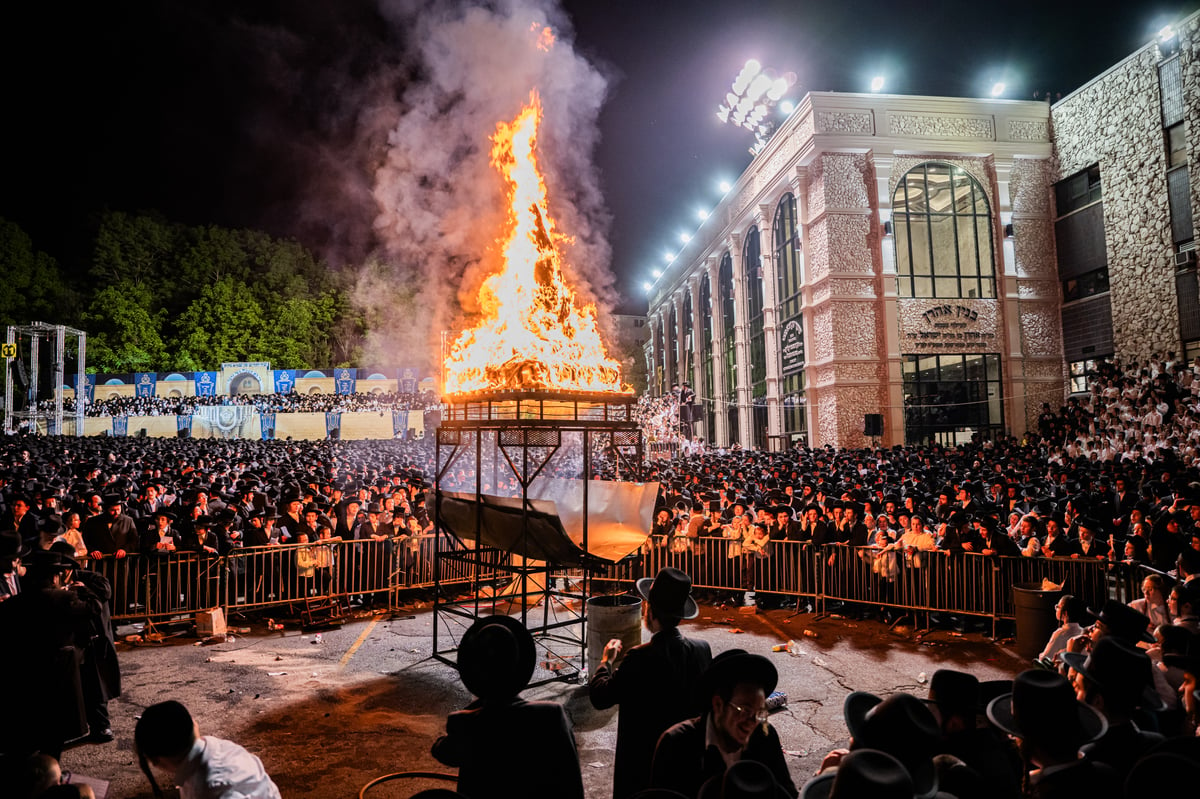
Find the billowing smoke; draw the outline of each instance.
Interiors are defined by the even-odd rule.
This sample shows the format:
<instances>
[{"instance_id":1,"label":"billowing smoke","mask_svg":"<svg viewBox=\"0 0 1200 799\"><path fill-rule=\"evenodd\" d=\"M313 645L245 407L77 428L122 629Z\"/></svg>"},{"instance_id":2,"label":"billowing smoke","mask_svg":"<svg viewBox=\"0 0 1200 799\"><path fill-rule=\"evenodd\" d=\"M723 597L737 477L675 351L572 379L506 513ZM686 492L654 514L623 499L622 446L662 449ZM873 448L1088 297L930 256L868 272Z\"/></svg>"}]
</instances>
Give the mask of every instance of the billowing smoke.
<instances>
[{"instance_id":1,"label":"billowing smoke","mask_svg":"<svg viewBox=\"0 0 1200 799\"><path fill-rule=\"evenodd\" d=\"M451 3L444 0L381 0L383 16L404 35L416 58L406 64L410 74L393 100L362 111L374 116L374 130L386 124L386 141L374 176L373 195L378 207L374 231L381 245L379 255L363 268L355 297L371 326L367 362L438 364L441 331L455 332L469 322L481 280L498 268L496 241L502 231L504 205L500 177L489 163L490 139L499 121L511 121L537 88L545 112L539 136L540 160L549 191L550 209L561 231L576 239L564 254L564 272L581 297L608 307L613 298L607 230L609 221L591 159L598 137L597 119L606 91L606 79L573 48L570 21L552 0L505 0ZM545 27L554 31L554 45L538 47Z\"/></svg>"}]
</instances>

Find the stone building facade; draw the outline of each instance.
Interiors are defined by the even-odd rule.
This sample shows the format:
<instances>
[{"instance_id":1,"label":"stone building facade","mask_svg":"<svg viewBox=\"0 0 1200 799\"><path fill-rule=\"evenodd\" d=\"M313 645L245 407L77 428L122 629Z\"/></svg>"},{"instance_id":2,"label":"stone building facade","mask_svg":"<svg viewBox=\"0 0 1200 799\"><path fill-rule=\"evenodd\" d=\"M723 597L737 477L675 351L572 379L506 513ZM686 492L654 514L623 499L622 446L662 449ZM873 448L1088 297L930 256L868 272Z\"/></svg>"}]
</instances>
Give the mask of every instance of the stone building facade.
<instances>
[{"instance_id":1,"label":"stone building facade","mask_svg":"<svg viewBox=\"0 0 1200 799\"><path fill-rule=\"evenodd\" d=\"M1103 356L1149 357L1153 351L1189 349L1190 316L1195 316L1195 259L1175 254L1190 251L1191 218L1200 196L1186 169L1196 141L1188 140L1181 156L1174 126L1195 124L1197 15L1180 24L1175 49L1161 42L1149 45L1051 108L1044 102L825 93L808 94L653 287L646 352L651 392L666 392L674 382L690 382L705 407L700 433L716 445L777 449L794 442L845 447L938 441L948 444L1007 432L1020 436L1033 425L1043 402L1060 405L1069 386L1082 387L1092 361ZM1183 192L1187 231L1169 207ZM1179 74L1177 95L1163 95L1160 85Z\"/></svg>"}]
</instances>

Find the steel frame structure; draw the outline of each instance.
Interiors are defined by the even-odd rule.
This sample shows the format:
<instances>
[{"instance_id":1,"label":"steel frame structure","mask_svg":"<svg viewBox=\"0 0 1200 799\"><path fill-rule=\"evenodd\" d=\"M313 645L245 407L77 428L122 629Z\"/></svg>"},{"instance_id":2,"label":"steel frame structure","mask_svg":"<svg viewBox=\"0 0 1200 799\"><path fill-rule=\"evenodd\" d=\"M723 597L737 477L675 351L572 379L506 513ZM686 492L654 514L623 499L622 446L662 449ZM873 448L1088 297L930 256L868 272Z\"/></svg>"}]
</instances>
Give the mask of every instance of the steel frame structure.
<instances>
[{"instance_id":1,"label":"steel frame structure","mask_svg":"<svg viewBox=\"0 0 1200 799\"><path fill-rule=\"evenodd\" d=\"M492 448L493 484L502 459L518 483L522 510L521 541L529 535L530 486L562 448L564 434L582 436L583 537L579 548L588 553L588 487L594 476L590 454L598 444L614 457L617 480L624 474L636 480L643 458L642 432L634 417L634 396L621 394L542 391L498 391L446 397L442 422L436 433L436 466L433 516L437 542L434 567L433 658L456 667L457 640L443 646L438 637L443 622L455 620L468 625L495 608L499 597L483 595L488 583L501 575L513 580L503 600L520 606L520 619L537 641L542 672L536 672L531 686L554 681L578 682L587 657L586 610L591 578L587 565L557 590L554 563L527 563L512 553L478 544L482 513L476 514L476 544L463 542L442 524L440 509L445 478L459 458L474 451L474 493L477 500L484 494L484 453ZM470 573L469 593L466 599L453 599L444 591L441 576L445 566ZM540 618L533 618L540 603Z\"/></svg>"},{"instance_id":2,"label":"steel frame structure","mask_svg":"<svg viewBox=\"0 0 1200 799\"><path fill-rule=\"evenodd\" d=\"M86 332L62 325L52 325L36 321L29 325L11 325L7 327L6 343L10 345L18 345L18 337L28 337L28 382L25 387L26 401L24 410L16 411L14 401L13 358L5 358L4 434L11 435L21 428L33 433L40 432L39 422L45 417L47 434L60 436L63 432L63 386L66 340L68 336L75 337L77 347L75 421L75 435L82 435L86 392L80 390L85 384L86 346ZM40 376L40 344L43 339L52 341L55 348L52 363L54 395L54 411L43 415L36 406ZM25 359L18 354L18 358L22 364Z\"/></svg>"}]
</instances>

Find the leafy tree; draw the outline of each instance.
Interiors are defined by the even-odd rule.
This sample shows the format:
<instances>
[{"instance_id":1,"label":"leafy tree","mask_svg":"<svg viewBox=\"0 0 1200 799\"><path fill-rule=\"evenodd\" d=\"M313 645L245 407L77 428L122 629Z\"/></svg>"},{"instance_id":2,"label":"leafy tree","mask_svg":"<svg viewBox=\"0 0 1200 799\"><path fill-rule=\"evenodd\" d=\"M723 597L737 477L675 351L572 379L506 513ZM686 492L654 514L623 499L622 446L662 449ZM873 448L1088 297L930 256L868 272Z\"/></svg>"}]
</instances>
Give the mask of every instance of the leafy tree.
<instances>
[{"instance_id":1,"label":"leafy tree","mask_svg":"<svg viewBox=\"0 0 1200 799\"><path fill-rule=\"evenodd\" d=\"M16 224L0 218L0 273L4 276L0 283L0 326L41 321L51 324L68 324L74 322L73 303L69 301L70 293L63 284L59 267L55 259L45 253L35 251L30 237Z\"/></svg>"},{"instance_id":2,"label":"leafy tree","mask_svg":"<svg viewBox=\"0 0 1200 799\"><path fill-rule=\"evenodd\" d=\"M170 366L161 332L162 314L153 311L150 291L147 286L124 281L98 289L88 309L83 315L83 325L88 334L88 365L102 372L126 372L155 370Z\"/></svg>"},{"instance_id":3,"label":"leafy tree","mask_svg":"<svg viewBox=\"0 0 1200 799\"><path fill-rule=\"evenodd\" d=\"M202 288L197 297L180 317L176 326L180 333L176 348L178 368L196 370L211 368L223 362L264 360L263 341L265 321L262 307L244 281L227 276Z\"/></svg>"}]
</instances>

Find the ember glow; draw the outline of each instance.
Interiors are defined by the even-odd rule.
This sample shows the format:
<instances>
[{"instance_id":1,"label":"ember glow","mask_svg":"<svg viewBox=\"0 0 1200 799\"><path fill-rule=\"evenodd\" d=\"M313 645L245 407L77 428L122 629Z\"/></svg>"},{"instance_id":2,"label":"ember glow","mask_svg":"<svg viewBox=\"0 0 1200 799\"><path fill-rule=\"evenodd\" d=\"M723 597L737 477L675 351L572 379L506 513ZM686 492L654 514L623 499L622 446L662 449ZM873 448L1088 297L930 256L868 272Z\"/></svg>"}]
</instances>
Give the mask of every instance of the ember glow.
<instances>
[{"instance_id":1,"label":"ember glow","mask_svg":"<svg viewBox=\"0 0 1200 799\"><path fill-rule=\"evenodd\" d=\"M464 331L452 345L445 366L445 394L457 394L491 390L541 389L592 392L632 392L620 379L619 363L608 356L597 329L595 305L587 304L577 307L574 292L566 285L561 269L559 245L570 240L557 232L548 211L546 188L535 157L537 129L542 114L537 91L512 123L500 122L492 139L491 163L503 174L509 206L505 235L500 239L504 268L485 280L478 295L483 319L476 328Z\"/></svg>"}]
</instances>

